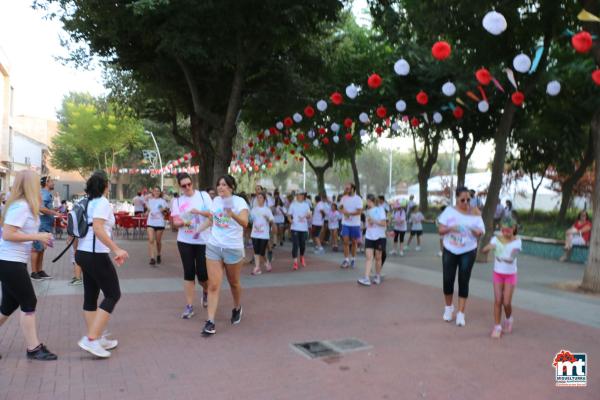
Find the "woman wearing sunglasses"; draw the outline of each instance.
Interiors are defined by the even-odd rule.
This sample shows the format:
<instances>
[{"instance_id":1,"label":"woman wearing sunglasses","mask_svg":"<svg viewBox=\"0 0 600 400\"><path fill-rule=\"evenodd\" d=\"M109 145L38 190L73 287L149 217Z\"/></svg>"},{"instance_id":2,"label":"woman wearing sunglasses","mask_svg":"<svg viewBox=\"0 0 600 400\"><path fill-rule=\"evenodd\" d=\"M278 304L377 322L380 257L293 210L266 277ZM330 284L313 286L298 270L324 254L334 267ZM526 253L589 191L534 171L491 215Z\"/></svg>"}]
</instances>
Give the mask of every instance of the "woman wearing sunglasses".
<instances>
[{"instance_id":1,"label":"woman wearing sunglasses","mask_svg":"<svg viewBox=\"0 0 600 400\"><path fill-rule=\"evenodd\" d=\"M454 207L448 206L438 218L438 225L439 233L443 238L443 253L442 257L443 269L443 289L445 297L445 307L443 319L448 322L452 321L454 309L453 302L454 284L458 269L458 312L456 316L456 326L465 326L465 308L469 290L470 275L476 258L478 242L479 237L486 231L479 209L470 205L470 195L467 187L459 187L456 191L456 197L457 205Z\"/></svg>"}]
</instances>

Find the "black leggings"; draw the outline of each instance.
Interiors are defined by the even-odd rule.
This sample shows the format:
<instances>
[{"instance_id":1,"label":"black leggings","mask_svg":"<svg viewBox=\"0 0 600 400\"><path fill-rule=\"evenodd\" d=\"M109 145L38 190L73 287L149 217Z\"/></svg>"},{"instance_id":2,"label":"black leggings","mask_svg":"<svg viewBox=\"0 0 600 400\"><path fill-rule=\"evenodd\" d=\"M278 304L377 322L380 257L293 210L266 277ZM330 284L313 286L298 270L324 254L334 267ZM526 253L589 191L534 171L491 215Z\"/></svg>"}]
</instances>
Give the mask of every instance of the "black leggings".
<instances>
[{"instance_id":1,"label":"black leggings","mask_svg":"<svg viewBox=\"0 0 600 400\"><path fill-rule=\"evenodd\" d=\"M0 313L5 316L10 316L19 306L24 313L31 313L35 312L37 300L33 286L27 270L27 264L18 262L0 260L0 277L2 293L2 298L0 306Z\"/></svg>"},{"instance_id":2,"label":"black leggings","mask_svg":"<svg viewBox=\"0 0 600 400\"><path fill-rule=\"evenodd\" d=\"M457 268L458 270L458 277L459 297L466 298L468 297L469 289L469 284L471 273L476 257L477 251L476 249L463 254L457 255L444 248L442 257L443 269L443 290L445 295L452 295L454 292L454 286Z\"/></svg>"},{"instance_id":3,"label":"black leggings","mask_svg":"<svg viewBox=\"0 0 600 400\"><path fill-rule=\"evenodd\" d=\"M400 231L394 230L394 243L398 243L398 239L399 239L401 244L402 242L403 244L406 232L407 231Z\"/></svg>"},{"instance_id":4,"label":"black leggings","mask_svg":"<svg viewBox=\"0 0 600 400\"><path fill-rule=\"evenodd\" d=\"M206 245L202 244L191 244L177 241L177 243L184 271L184 280L193 282L197 276L198 282L206 282L208 278L206 263Z\"/></svg>"},{"instance_id":5,"label":"black leggings","mask_svg":"<svg viewBox=\"0 0 600 400\"><path fill-rule=\"evenodd\" d=\"M292 258L298 258L298 251L300 254L300 256L304 256L305 250L305 245L307 236L307 232L301 231L297 231L293 230L291 231L292 237L292 241L293 245L292 252Z\"/></svg>"},{"instance_id":6,"label":"black leggings","mask_svg":"<svg viewBox=\"0 0 600 400\"><path fill-rule=\"evenodd\" d=\"M76 263L81 267L83 275L84 299L83 310L92 312L97 310L99 294L102 291L104 298L98 307L108 313L112 313L121 296L119 281L117 273L108 253L95 253L77 250L75 257Z\"/></svg>"},{"instance_id":7,"label":"black leggings","mask_svg":"<svg viewBox=\"0 0 600 400\"><path fill-rule=\"evenodd\" d=\"M252 242L253 246L254 254L260 256L265 256L267 246L268 246L269 239L252 238Z\"/></svg>"}]
</instances>

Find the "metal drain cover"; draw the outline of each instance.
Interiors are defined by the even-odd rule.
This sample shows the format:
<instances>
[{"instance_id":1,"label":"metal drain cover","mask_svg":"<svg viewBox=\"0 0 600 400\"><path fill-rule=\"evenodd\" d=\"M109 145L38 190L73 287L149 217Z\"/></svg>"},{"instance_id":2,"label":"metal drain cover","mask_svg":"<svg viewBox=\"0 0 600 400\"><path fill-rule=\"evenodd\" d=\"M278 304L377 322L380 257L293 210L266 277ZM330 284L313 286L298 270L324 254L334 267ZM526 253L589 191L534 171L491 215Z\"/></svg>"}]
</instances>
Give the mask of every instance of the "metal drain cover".
<instances>
[{"instance_id":1,"label":"metal drain cover","mask_svg":"<svg viewBox=\"0 0 600 400\"><path fill-rule=\"evenodd\" d=\"M313 341L309 342L296 343L292 346L303 354L307 356L312 359L325 357L336 356L340 354L335 350L322 341Z\"/></svg>"},{"instance_id":2,"label":"metal drain cover","mask_svg":"<svg viewBox=\"0 0 600 400\"><path fill-rule=\"evenodd\" d=\"M358 339L352 338L343 338L345 339L334 340L325 342L332 348L339 352L348 352L353 351L364 350L370 348L371 346L364 342Z\"/></svg>"}]
</instances>

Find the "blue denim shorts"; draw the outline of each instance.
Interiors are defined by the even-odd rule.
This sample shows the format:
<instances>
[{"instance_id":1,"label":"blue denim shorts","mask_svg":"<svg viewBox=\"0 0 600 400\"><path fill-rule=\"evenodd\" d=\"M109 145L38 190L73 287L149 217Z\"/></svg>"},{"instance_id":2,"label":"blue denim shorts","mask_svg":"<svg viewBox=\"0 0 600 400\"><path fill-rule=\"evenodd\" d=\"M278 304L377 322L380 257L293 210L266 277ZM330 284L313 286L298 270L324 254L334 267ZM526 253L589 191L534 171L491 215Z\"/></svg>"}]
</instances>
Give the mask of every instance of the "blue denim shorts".
<instances>
[{"instance_id":1,"label":"blue denim shorts","mask_svg":"<svg viewBox=\"0 0 600 400\"><path fill-rule=\"evenodd\" d=\"M44 252L45 249L42 243L38 241L33 241L32 247L34 251L39 252ZM52 226L50 226L46 224L41 224L39 228L39 232L48 233L52 233Z\"/></svg>"},{"instance_id":2,"label":"blue denim shorts","mask_svg":"<svg viewBox=\"0 0 600 400\"><path fill-rule=\"evenodd\" d=\"M243 248L237 249L223 248L207 244L206 247L206 259L214 261L221 261L225 264L229 265L233 265L238 263L244 259L245 255L245 251Z\"/></svg>"},{"instance_id":3,"label":"blue denim shorts","mask_svg":"<svg viewBox=\"0 0 600 400\"><path fill-rule=\"evenodd\" d=\"M342 225L341 236L344 237L348 237L353 240L357 240L361 238L361 230L360 226L352 226Z\"/></svg>"}]
</instances>

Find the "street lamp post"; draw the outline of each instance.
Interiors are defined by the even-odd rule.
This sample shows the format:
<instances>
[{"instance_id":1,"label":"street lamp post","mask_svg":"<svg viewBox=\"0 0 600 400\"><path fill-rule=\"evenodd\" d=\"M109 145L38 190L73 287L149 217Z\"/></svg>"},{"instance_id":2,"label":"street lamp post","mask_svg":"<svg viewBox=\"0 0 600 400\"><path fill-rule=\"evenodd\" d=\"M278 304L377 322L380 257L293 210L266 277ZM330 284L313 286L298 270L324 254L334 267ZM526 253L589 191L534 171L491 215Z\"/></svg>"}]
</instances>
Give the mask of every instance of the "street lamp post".
<instances>
[{"instance_id":1,"label":"street lamp post","mask_svg":"<svg viewBox=\"0 0 600 400\"><path fill-rule=\"evenodd\" d=\"M164 173L163 169L162 160L159 148L154 136L153 132L146 130L145 132L151 137L155 146L159 161L160 174L161 178L161 182L160 186L162 192L164 189Z\"/></svg>"}]
</instances>

